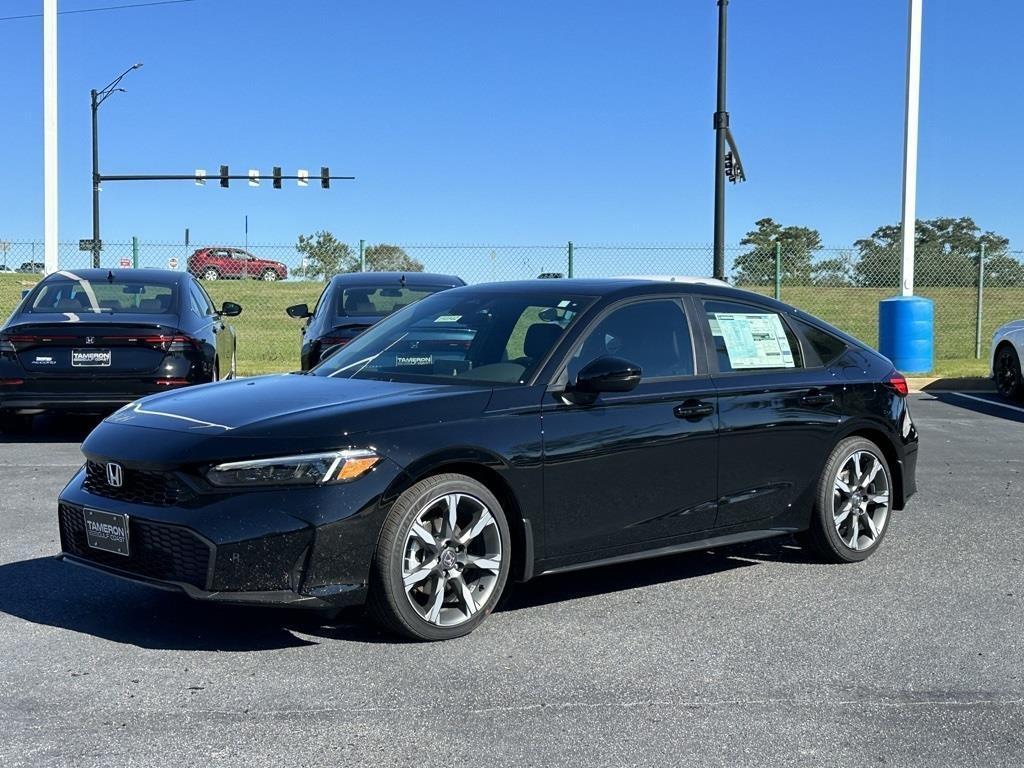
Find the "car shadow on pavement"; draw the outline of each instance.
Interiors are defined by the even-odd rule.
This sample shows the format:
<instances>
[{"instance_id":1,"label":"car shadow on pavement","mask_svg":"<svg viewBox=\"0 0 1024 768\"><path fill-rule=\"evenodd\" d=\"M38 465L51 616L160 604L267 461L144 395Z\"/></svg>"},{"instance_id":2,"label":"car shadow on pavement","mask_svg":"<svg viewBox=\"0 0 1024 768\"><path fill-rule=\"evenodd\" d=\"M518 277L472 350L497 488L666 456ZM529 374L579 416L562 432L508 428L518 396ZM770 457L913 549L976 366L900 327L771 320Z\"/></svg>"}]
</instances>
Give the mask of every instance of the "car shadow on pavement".
<instances>
[{"instance_id":1,"label":"car shadow on pavement","mask_svg":"<svg viewBox=\"0 0 1024 768\"><path fill-rule=\"evenodd\" d=\"M177 593L136 584L71 565L51 556L0 565L0 611L33 623L52 626L142 648L170 650L209 650L231 652L257 651L314 645L318 636L365 642L392 642L365 621L345 621L346 614L330 621L313 611L200 603Z\"/></svg>"},{"instance_id":2,"label":"car shadow on pavement","mask_svg":"<svg viewBox=\"0 0 1024 768\"><path fill-rule=\"evenodd\" d=\"M935 392L931 394L934 400L969 411L1013 422L1024 423L1024 402L1012 402L1001 398L997 395L988 393L972 393Z\"/></svg>"},{"instance_id":3,"label":"car shadow on pavement","mask_svg":"<svg viewBox=\"0 0 1024 768\"><path fill-rule=\"evenodd\" d=\"M808 556L788 535L717 549L678 554L541 577L525 584L515 584L497 610L516 610L672 582L677 582L768 562L814 563L813 557Z\"/></svg>"},{"instance_id":4,"label":"car shadow on pavement","mask_svg":"<svg viewBox=\"0 0 1024 768\"><path fill-rule=\"evenodd\" d=\"M72 414L45 414L34 418L29 426L12 431L0 431L0 444L35 443L81 443L96 426L103 417Z\"/></svg>"}]
</instances>

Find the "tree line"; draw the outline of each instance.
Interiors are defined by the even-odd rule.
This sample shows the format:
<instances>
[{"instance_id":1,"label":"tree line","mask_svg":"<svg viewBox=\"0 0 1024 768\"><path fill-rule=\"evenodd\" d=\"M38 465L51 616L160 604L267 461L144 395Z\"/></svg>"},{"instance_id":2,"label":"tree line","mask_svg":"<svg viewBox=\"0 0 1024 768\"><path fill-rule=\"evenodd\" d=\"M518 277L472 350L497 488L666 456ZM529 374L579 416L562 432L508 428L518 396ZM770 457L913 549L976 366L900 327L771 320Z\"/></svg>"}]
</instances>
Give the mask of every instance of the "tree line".
<instances>
[{"instance_id":1,"label":"tree line","mask_svg":"<svg viewBox=\"0 0 1024 768\"><path fill-rule=\"evenodd\" d=\"M300 235L295 249L303 255L303 265L292 273L297 276L325 280L335 275L360 271L360 259L357 250L348 244L338 240L330 231L320 230L311 235ZM363 255L366 271L422 272L425 266L399 246L388 244L377 244L364 247Z\"/></svg>"},{"instance_id":2,"label":"tree line","mask_svg":"<svg viewBox=\"0 0 1024 768\"><path fill-rule=\"evenodd\" d=\"M836 287L897 287L900 283L901 259L901 230L898 224L880 226L868 237L857 240L851 249L823 254L821 235L816 229L799 226L783 226L770 218L762 218L740 242L747 249L735 259L733 277L736 285L773 285L776 278L776 250L780 252L781 278L784 285ZM973 286L977 283L980 254L984 245L985 282L993 286L1024 287L1024 263L1009 253L1009 239L994 232L981 230L970 217L940 218L916 221L915 236L915 283L920 286L939 287Z\"/></svg>"}]
</instances>

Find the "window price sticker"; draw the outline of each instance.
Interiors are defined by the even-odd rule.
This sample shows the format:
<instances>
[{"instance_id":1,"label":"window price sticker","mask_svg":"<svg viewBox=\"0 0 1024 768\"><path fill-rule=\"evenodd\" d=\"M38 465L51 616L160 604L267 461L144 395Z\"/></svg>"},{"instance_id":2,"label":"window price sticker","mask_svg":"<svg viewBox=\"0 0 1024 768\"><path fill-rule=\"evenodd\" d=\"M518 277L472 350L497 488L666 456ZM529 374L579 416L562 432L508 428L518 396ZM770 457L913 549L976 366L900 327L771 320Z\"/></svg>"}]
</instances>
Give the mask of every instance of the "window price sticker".
<instances>
[{"instance_id":1,"label":"window price sticker","mask_svg":"<svg viewBox=\"0 0 1024 768\"><path fill-rule=\"evenodd\" d=\"M781 319L777 314L715 313L715 325L723 338L733 370L765 368L794 368L795 362Z\"/></svg>"}]
</instances>

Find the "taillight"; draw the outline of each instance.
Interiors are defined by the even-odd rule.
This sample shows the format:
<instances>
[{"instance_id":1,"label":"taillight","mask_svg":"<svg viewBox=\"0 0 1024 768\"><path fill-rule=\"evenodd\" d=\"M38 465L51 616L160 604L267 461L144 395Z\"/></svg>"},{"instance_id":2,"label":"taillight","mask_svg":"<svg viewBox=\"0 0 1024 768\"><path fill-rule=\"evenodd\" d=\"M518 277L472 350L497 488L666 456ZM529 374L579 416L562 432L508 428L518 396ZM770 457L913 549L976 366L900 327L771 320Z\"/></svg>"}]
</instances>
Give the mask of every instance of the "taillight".
<instances>
[{"instance_id":1,"label":"taillight","mask_svg":"<svg viewBox=\"0 0 1024 768\"><path fill-rule=\"evenodd\" d=\"M343 346L350 342L352 338L347 338L328 336L326 336L321 339L321 343L323 347L334 346Z\"/></svg>"},{"instance_id":2,"label":"taillight","mask_svg":"<svg viewBox=\"0 0 1024 768\"><path fill-rule=\"evenodd\" d=\"M139 340L144 343L160 347L167 352L178 352L191 350L198 346L198 342L190 337L178 335L175 336L165 335L143 337Z\"/></svg>"},{"instance_id":3,"label":"taillight","mask_svg":"<svg viewBox=\"0 0 1024 768\"><path fill-rule=\"evenodd\" d=\"M908 383L905 377L897 371L893 371L889 376L887 382L888 386L894 390L898 395L903 396L908 395L909 391Z\"/></svg>"},{"instance_id":4,"label":"taillight","mask_svg":"<svg viewBox=\"0 0 1024 768\"><path fill-rule=\"evenodd\" d=\"M16 386L20 385L24 383L23 379L14 379L16 378L6 379L0 378L0 386Z\"/></svg>"},{"instance_id":5,"label":"taillight","mask_svg":"<svg viewBox=\"0 0 1024 768\"><path fill-rule=\"evenodd\" d=\"M182 379L158 379L154 382L158 385L165 386L183 386L188 384L190 382L186 379Z\"/></svg>"}]
</instances>

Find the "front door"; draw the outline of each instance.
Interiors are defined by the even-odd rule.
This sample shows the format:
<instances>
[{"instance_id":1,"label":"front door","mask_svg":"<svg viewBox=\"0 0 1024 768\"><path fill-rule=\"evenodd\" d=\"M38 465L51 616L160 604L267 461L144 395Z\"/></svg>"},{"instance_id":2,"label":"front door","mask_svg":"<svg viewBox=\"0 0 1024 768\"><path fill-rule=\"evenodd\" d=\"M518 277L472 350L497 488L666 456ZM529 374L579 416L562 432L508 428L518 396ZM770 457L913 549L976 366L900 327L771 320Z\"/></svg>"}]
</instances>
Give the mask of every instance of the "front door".
<instances>
[{"instance_id":1,"label":"front door","mask_svg":"<svg viewBox=\"0 0 1024 768\"><path fill-rule=\"evenodd\" d=\"M603 354L623 358L639 365L643 372L639 385L629 393L603 393L592 402L575 402L565 395L565 384L556 384L549 390L543 411L545 527L548 558L603 552L609 556L638 543L670 538L713 527L716 511L717 483L717 418L715 389L702 364L698 369L686 313L677 297L643 299L614 307L594 324L575 347L560 381L573 381L581 368Z\"/></svg>"}]
</instances>

